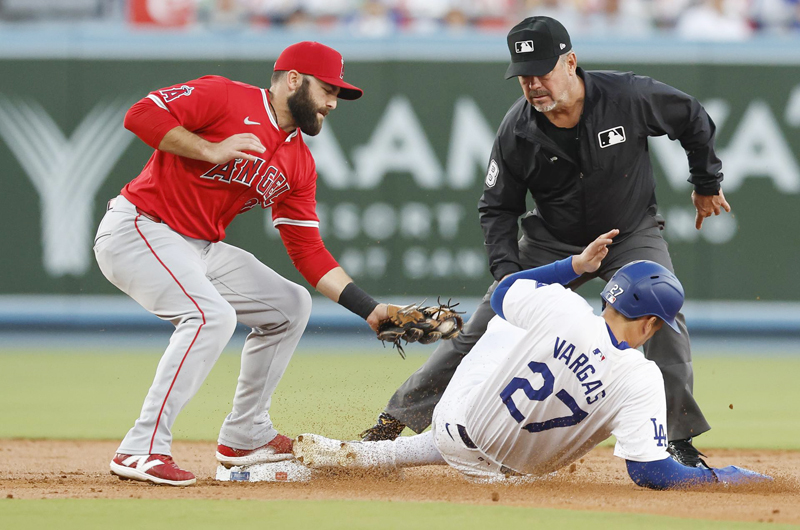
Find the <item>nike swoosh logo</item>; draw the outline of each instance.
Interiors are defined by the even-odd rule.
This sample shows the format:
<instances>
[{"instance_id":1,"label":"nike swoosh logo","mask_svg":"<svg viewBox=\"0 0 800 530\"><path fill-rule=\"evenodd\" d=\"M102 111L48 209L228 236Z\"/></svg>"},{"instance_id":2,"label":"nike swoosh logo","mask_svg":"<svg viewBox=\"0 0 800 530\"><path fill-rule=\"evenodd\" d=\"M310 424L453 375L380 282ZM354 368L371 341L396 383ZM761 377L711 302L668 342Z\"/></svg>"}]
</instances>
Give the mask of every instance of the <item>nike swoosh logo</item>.
<instances>
[{"instance_id":1,"label":"nike swoosh logo","mask_svg":"<svg viewBox=\"0 0 800 530\"><path fill-rule=\"evenodd\" d=\"M452 435L449 430L449 426L450 424L446 422L445 426L447 434L454 440L453 436Z\"/></svg>"},{"instance_id":2,"label":"nike swoosh logo","mask_svg":"<svg viewBox=\"0 0 800 530\"><path fill-rule=\"evenodd\" d=\"M260 125L260 122L252 121L249 118L249 116L244 119L244 124L247 125Z\"/></svg>"}]
</instances>

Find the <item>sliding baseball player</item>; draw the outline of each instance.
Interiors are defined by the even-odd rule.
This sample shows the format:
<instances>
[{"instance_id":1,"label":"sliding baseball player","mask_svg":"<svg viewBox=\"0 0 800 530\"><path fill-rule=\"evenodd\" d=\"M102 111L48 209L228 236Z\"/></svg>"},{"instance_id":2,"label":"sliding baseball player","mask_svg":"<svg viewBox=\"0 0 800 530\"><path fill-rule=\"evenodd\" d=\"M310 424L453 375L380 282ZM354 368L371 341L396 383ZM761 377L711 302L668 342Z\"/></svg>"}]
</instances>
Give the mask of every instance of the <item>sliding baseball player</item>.
<instances>
[{"instance_id":1,"label":"sliding baseball player","mask_svg":"<svg viewBox=\"0 0 800 530\"><path fill-rule=\"evenodd\" d=\"M657 366L637 349L665 324L678 331L675 319L684 301L684 291L676 276L652 261L637 261L620 268L603 290L604 311L598 317L584 299L563 286L581 274L597 270L618 230L613 230L598 237L580 254L545 266L512 274L501 282L490 300L497 315L490 323L487 332L461 364L434 412L431 432L379 442L341 442L310 433L299 436L293 447L296 459L311 468L329 467L393 469L404 466L447 463L471 479L494 481L531 477L553 472L578 459L613 434L617 440L614 454L625 460L630 478L641 487L663 489L719 482L727 484L772 480L767 476L734 466L707 469L684 466L671 458L667 451L666 404L663 379Z\"/></svg>"}]
</instances>

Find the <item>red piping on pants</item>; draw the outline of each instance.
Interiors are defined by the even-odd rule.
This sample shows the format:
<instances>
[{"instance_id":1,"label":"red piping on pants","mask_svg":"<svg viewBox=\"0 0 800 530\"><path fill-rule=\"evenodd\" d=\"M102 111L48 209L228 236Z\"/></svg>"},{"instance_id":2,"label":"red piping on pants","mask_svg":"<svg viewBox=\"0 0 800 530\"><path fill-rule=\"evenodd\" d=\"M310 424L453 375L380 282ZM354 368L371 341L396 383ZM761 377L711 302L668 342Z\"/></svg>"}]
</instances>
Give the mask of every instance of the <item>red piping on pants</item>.
<instances>
[{"instance_id":1,"label":"red piping on pants","mask_svg":"<svg viewBox=\"0 0 800 530\"><path fill-rule=\"evenodd\" d=\"M183 292L191 301L200 313L202 318L202 322L198 328L194 337L183 357L165 397L158 415L154 431L151 438L150 447L148 452L152 455L154 440L165 405L177 378L187 357L191 350L201 330L206 323L205 315L197 303L187 292L179 281L171 271L158 256L140 229L138 223L141 214L134 219L135 226L137 231L151 252L157 260L164 268L178 285Z\"/></svg>"}]
</instances>

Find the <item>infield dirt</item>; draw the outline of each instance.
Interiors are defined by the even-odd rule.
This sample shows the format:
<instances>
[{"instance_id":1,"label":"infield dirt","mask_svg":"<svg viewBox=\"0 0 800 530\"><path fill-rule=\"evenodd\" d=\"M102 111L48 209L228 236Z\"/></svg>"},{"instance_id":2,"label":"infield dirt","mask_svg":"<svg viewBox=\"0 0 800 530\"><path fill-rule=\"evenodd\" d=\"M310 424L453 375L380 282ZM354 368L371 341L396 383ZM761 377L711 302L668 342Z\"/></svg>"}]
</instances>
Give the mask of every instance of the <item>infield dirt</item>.
<instances>
[{"instance_id":1,"label":"infield dirt","mask_svg":"<svg viewBox=\"0 0 800 530\"><path fill-rule=\"evenodd\" d=\"M712 466L735 464L772 475L777 480L770 484L736 488L710 487L689 491L651 491L637 487L629 479L622 461L613 457L611 448L597 448L581 460L555 474L526 485L490 485L469 483L447 466L436 466L405 469L402 473L386 476L367 474L330 474L305 483L223 483L213 479L216 468L213 442L175 442L173 456L178 464L198 476L197 485L186 488L159 487L132 481L122 481L109 474L108 464L117 446L117 441L65 441L0 439L0 498L31 499L56 498L157 498L282 500L287 499L340 499L449 502L581 510L642 513L679 517L739 521L755 521L800 524L800 452L790 451L704 449Z\"/></svg>"}]
</instances>

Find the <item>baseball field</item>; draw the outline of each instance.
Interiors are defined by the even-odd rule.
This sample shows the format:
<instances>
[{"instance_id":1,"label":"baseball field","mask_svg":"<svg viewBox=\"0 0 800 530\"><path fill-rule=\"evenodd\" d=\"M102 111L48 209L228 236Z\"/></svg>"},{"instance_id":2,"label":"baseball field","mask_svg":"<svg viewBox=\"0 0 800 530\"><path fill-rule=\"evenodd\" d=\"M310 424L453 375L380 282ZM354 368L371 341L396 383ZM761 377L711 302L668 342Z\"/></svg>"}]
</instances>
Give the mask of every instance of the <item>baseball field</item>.
<instances>
[{"instance_id":1,"label":"baseball field","mask_svg":"<svg viewBox=\"0 0 800 530\"><path fill-rule=\"evenodd\" d=\"M0 347L0 419L0 528L242 528L498 528L514 524L606 528L750 528L766 522L778 527L800 525L800 386L794 381L800 371L800 356L774 349L733 356L709 350L695 357L695 394L714 429L695 441L713 467L736 464L775 476L773 484L738 488L707 488L697 491L655 492L636 487L628 478L622 461L613 457L610 441L568 468L525 486L472 485L445 466L409 469L398 475L333 474L305 483L220 483L213 480L215 439L220 424L229 409L238 371L239 356L231 350L222 356L204 386L175 423L175 461L198 476L198 485L182 489L119 481L108 473L108 463L118 443L136 417L160 356L152 351L116 349L110 352L83 348L40 351ZM289 436L309 431L349 440L370 425L396 386L423 362L429 350L415 345L405 362L389 350L304 349L296 354L273 400L272 416L278 429Z\"/></svg>"}]
</instances>

